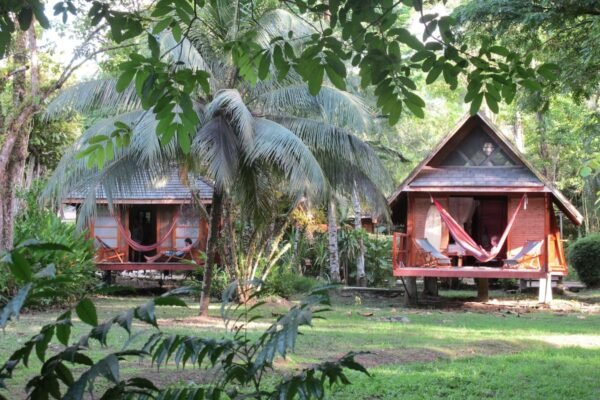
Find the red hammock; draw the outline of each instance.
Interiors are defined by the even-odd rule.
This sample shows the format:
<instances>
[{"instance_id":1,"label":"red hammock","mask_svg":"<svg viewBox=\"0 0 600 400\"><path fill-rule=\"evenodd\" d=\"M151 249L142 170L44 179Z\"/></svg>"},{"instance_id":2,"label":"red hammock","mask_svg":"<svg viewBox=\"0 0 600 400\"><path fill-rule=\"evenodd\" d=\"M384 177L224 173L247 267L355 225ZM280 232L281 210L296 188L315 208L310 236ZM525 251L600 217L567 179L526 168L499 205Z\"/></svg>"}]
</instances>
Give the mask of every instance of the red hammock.
<instances>
[{"instance_id":1,"label":"red hammock","mask_svg":"<svg viewBox=\"0 0 600 400\"><path fill-rule=\"evenodd\" d=\"M134 241L131 237L130 233L121 223L120 219L114 215L113 216L117 224L118 228L128 245L135 250L141 252L146 252L151 251L156 249L163 243L168 239L176 225L179 215L180 210L177 209L173 218L173 220L167 232L155 243L151 245L143 245Z\"/></svg>"},{"instance_id":2,"label":"red hammock","mask_svg":"<svg viewBox=\"0 0 600 400\"><path fill-rule=\"evenodd\" d=\"M475 242L463 228L460 224L456 222L453 218L443 207L438 201L431 197L433 201L455 242L465 249L466 253L474 257L481 262L487 262L493 260L498 254L502 248L515 221L516 217L524 202L527 195L523 195L517 207L507 225L498 243L489 251L487 251Z\"/></svg>"}]
</instances>

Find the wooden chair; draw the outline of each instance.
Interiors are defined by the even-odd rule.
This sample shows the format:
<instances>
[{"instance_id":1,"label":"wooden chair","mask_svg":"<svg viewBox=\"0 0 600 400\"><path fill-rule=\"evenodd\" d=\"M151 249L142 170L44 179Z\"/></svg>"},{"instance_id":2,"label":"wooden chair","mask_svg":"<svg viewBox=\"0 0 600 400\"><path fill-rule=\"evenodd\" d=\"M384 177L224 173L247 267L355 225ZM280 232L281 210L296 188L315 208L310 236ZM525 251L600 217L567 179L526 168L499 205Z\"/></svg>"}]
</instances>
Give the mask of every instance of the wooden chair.
<instances>
[{"instance_id":1,"label":"wooden chair","mask_svg":"<svg viewBox=\"0 0 600 400\"><path fill-rule=\"evenodd\" d=\"M537 241L530 241L532 240L526 242L519 252L513 256L508 258L504 261L503 268L515 269L521 266L531 269L540 269L540 258L543 240Z\"/></svg>"},{"instance_id":2,"label":"wooden chair","mask_svg":"<svg viewBox=\"0 0 600 400\"><path fill-rule=\"evenodd\" d=\"M95 236L96 241L100 244L97 261L102 262L108 262L117 259L120 263L124 263L125 252L112 247L104 241L99 237Z\"/></svg>"},{"instance_id":3,"label":"wooden chair","mask_svg":"<svg viewBox=\"0 0 600 400\"><path fill-rule=\"evenodd\" d=\"M437 249L425 238L422 239L415 239L414 241L420 254L423 256L424 262L424 267L451 267L451 259L442 253Z\"/></svg>"}]
</instances>

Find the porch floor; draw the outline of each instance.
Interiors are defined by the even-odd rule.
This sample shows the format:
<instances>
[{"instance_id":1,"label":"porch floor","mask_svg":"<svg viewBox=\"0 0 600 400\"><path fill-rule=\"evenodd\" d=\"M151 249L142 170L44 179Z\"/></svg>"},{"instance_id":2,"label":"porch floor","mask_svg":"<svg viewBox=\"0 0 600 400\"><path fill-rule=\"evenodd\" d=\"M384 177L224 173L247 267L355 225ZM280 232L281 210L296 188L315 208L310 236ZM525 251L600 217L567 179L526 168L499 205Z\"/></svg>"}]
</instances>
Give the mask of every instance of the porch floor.
<instances>
[{"instance_id":1,"label":"porch floor","mask_svg":"<svg viewBox=\"0 0 600 400\"><path fill-rule=\"evenodd\" d=\"M196 270L199 266L185 263L175 262L136 262L112 263L100 262L102 263L96 263L97 268L103 271L118 271L141 270L155 270L164 271L168 270L173 271L191 271Z\"/></svg>"},{"instance_id":2,"label":"porch floor","mask_svg":"<svg viewBox=\"0 0 600 400\"><path fill-rule=\"evenodd\" d=\"M545 276L547 273L541 270L527 269L504 269L497 267L469 266L464 266L460 267L431 267L427 268L419 267L406 267L394 268L393 275L399 277L429 277L452 278L493 278L516 279L539 279ZM553 275L564 275L561 273L553 273Z\"/></svg>"}]
</instances>

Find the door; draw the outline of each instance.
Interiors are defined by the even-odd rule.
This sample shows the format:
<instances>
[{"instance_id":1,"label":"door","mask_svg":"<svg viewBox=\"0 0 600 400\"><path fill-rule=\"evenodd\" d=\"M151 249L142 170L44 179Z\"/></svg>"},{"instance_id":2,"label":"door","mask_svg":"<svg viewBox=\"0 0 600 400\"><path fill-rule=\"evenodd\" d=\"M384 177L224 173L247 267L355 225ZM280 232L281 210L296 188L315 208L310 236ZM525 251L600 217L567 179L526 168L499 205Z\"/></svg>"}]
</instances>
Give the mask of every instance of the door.
<instances>
[{"instance_id":1,"label":"door","mask_svg":"<svg viewBox=\"0 0 600 400\"><path fill-rule=\"evenodd\" d=\"M154 206L144 205L136 206L131 207L129 214L129 229L132 239L137 242L144 245L151 245L156 243L157 239L157 224L156 209ZM144 262L145 260L143 256L150 256L156 254L155 250L144 252L138 252L131 248L129 250L129 261L134 262Z\"/></svg>"},{"instance_id":2,"label":"door","mask_svg":"<svg viewBox=\"0 0 600 400\"><path fill-rule=\"evenodd\" d=\"M498 241L502 235L506 227L507 221L507 197L478 197L479 204L473 217L472 231L472 238L484 248L487 250L492 249L494 240ZM506 258L506 243L497 256L501 259Z\"/></svg>"}]
</instances>

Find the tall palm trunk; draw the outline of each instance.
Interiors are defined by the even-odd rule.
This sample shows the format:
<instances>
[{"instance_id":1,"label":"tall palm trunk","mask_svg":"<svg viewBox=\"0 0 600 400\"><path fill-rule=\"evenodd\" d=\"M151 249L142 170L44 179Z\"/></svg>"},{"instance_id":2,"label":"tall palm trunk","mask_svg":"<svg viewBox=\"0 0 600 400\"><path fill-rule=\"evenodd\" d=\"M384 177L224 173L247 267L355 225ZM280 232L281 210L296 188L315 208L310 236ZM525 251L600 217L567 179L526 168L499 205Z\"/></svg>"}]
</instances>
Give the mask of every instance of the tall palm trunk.
<instances>
[{"instance_id":1,"label":"tall palm trunk","mask_svg":"<svg viewBox=\"0 0 600 400\"><path fill-rule=\"evenodd\" d=\"M357 272L357 285L362 287L366 286L365 261L365 250L364 241L362 235L359 238L359 251L356 262ZM352 196L353 206L355 215L354 226L355 230L360 233L360 231L362 228L362 217L360 201L357 190L356 184L353 189Z\"/></svg>"},{"instance_id":2,"label":"tall palm trunk","mask_svg":"<svg viewBox=\"0 0 600 400\"><path fill-rule=\"evenodd\" d=\"M205 265L202 292L201 294L199 316L208 316L208 312L210 301L210 294L213 271L217 261L219 249L218 239L223 212L223 193L222 188L215 186L213 193L211 208L210 227L209 237L207 247L207 259Z\"/></svg>"},{"instance_id":3,"label":"tall palm trunk","mask_svg":"<svg viewBox=\"0 0 600 400\"><path fill-rule=\"evenodd\" d=\"M333 282L340 282L340 272L338 248L337 226L336 209L335 204L333 199L330 199L328 207L328 244L330 269L330 277Z\"/></svg>"}]
</instances>

